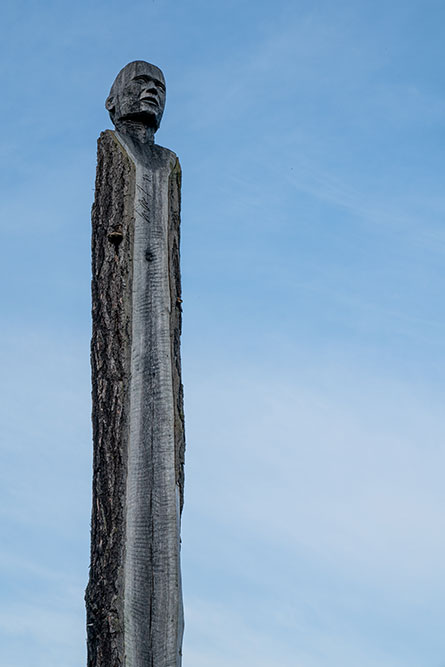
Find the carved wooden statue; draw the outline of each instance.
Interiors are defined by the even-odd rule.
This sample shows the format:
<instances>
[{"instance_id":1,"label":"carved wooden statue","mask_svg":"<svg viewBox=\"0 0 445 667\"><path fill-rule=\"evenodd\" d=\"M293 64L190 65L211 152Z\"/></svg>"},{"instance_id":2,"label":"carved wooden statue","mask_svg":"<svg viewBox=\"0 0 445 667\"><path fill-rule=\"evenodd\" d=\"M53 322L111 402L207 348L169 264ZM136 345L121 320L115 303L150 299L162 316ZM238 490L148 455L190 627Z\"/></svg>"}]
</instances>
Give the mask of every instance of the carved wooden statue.
<instances>
[{"instance_id":1,"label":"carved wooden statue","mask_svg":"<svg viewBox=\"0 0 445 667\"><path fill-rule=\"evenodd\" d=\"M179 256L180 199L181 170L175 153L154 144L154 135L159 126L165 105L165 79L160 69L143 61L135 61L120 70L105 103L116 131L107 130L99 137L95 200L92 213L92 273L93 331L91 344L94 452L91 557L90 578L86 593L88 648L88 667L180 667L183 621L180 567L180 517L183 503L184 423L180 359L181 299Z\"/></svg>"}]
</instances>

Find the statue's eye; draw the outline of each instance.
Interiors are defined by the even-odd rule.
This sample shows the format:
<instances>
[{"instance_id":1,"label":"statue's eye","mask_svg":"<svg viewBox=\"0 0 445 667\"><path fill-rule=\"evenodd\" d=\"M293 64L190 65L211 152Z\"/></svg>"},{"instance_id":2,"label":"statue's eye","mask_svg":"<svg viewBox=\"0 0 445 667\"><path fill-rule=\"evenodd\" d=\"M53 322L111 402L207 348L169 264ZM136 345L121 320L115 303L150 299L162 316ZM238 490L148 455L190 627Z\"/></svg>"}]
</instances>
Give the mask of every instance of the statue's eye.
<instances>
[{"instance_id":1,"label":"statue's eye","mask_svg":"<svg viewBox=\"0 0 445 667\"><path fill-rule=\"evenodd\" d=\"M153 84L164 93L166 89L164 84L161 80L152 79L144 75L140 75L133 78L133 81L139 84L147 84L151 82Z\"/></svg>"},{"instance_id":2,"label":"statue's eye","mask_svg":"<svg viewBox=\"0 0 445 667\"><path fill-rule=\"evenodd\" d=\"M142 76L137 76L139 77L136 77L132 80L138 83L146 83L147 81L146 77Z\"/></svg>"}]
</instances>

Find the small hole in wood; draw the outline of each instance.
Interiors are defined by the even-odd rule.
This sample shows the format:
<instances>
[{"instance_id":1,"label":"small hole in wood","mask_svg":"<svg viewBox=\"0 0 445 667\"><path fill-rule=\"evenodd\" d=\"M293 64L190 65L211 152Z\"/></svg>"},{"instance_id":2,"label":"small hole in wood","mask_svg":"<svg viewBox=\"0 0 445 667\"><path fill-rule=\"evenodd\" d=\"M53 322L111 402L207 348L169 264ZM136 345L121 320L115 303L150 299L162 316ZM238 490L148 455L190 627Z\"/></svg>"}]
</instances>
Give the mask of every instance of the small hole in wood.
<instances>
[{"instance_id":1,"label":"small hole in wood","mask_svg":"<svg viewBox=\"0 0 445 667\"><path fill-rule=\"evenodd\" d=\"M123 238L123 234L121 230L114 230L108 233L108 240L114 245L116 252L117 252L119 245L121 242Z\"/></svg>"}]
</instances>

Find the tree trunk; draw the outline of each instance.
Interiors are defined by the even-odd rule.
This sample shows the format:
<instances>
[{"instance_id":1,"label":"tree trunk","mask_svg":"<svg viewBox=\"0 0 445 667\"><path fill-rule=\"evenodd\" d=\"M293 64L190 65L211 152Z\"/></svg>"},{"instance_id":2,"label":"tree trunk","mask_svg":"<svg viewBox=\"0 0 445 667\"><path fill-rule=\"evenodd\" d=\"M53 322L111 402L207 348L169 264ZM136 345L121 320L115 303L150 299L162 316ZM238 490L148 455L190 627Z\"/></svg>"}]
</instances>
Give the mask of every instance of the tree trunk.
<instances>
[{"instance_id":1,"label":"tree trunk","mask_svg":"<svg viewBox=\"0 0 445 667\"><path fill-rule=\"evenodd\" d=\"M93 332L91 345L94 455L93 470L93 495L90 578L86 594L87 609L88 667L175 667L180 666L183 621L179 557L180 543L180 517L183 501L185 439L180 357L181 299L179 258L180 168L174 153L158 146L145 146L142 156L117 133L106 131L99 138L95 201L92 214L92 268Z\"/></svg>"}]
</instances>

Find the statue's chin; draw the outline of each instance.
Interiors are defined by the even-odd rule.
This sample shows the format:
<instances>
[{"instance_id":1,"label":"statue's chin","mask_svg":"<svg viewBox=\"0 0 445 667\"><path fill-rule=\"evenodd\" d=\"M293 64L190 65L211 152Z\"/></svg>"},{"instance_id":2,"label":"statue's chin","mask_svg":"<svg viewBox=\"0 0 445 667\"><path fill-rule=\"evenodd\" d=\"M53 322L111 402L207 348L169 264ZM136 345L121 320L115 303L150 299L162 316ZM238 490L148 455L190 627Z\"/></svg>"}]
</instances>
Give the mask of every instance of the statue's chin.
<instances>
[{"instance_id":1,"label":"statue's chin","mask_svg":"<svg viewBox=\"0 0 445 667\"><path fill-rule=\"evenodd\" d=\"M118 118L117 121L130 121L137 122L152 128L157 129L159 126L159 122L158 115L152 111L146 110L142 110L137 112L127 114Z\"/></svg>"}]
</instances>

